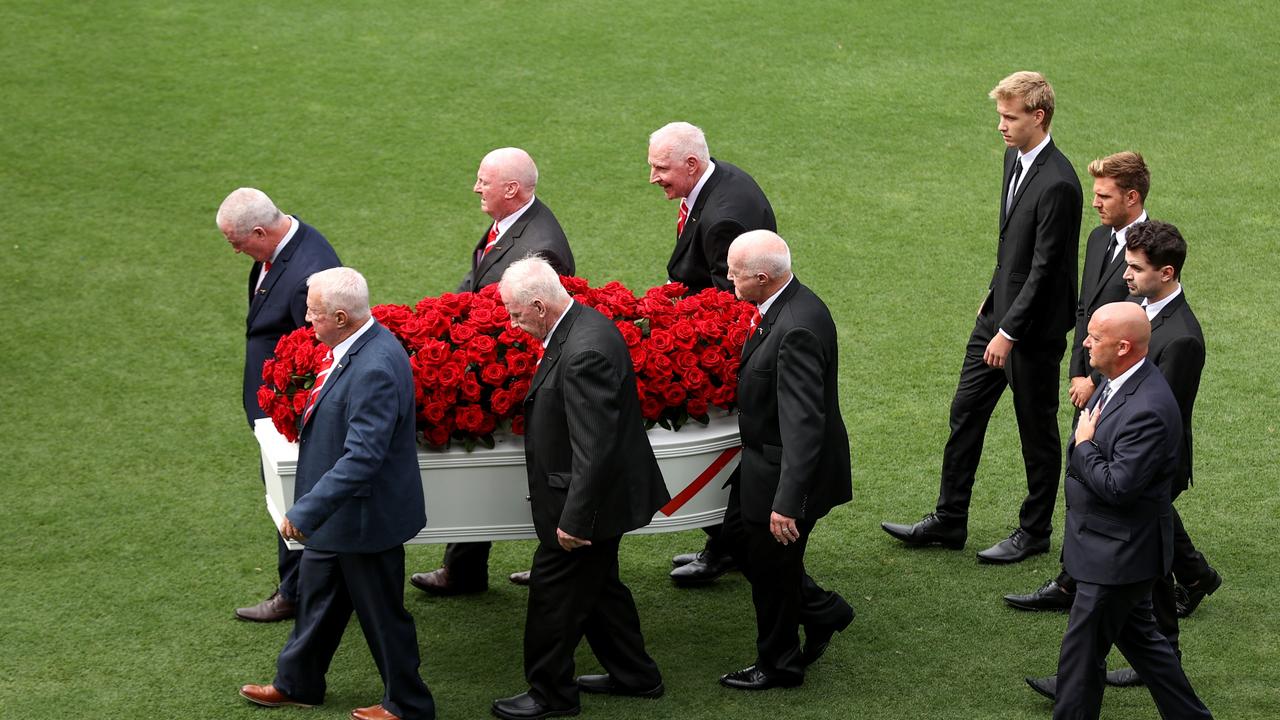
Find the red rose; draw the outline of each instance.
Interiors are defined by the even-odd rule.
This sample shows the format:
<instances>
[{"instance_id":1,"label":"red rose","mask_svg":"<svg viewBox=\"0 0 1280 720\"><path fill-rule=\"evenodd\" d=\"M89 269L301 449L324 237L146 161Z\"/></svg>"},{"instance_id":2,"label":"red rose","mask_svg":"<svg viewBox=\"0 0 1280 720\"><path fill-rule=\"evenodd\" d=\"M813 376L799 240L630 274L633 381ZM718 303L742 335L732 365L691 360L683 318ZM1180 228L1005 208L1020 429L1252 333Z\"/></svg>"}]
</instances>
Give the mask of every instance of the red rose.
<instances>
[{"instance_id":1,"label":"red rose","mask_svg":"<svg viewBox=\"0 0 1280 720\"><path fill-rule=\"evenodd\" d=\"M422 415L427 421L433 425L439 425L444 419L449 408L447 403L436 401L427 403L422 410Z\"/></svg>"},{"instance_id":2,"label":"red rose","mask_svg":"<svg viewBox=\"0 0 1280 720\"><path fill-rule=\"evenodd\" d=\"M473 306L468 316L468 321L475 325L485 326L493 323L494 319L494 312L490 306Z\"/></svg>"},{"instance_id":3,"label":"red rose","mask_svg":"<svg viewBox=\"0 0 1280 720\"><path fill-rule=\"evenodd\" d=\"M482 394L482 389L475 377L473 372L467 372L464 376L460 388L460 395L466 400L473 402L478 402Z\"/></svg>"},{"instance_id":4,"label":"red rose","mask_svg":"<svg viewBox=\"0 0 1280 720\"><path fill-rule=\"evenodd\" d=\"M466 355L469 362L477 363L490 362L496 357L498 345L496 340L490 335L478 334L466 344Z\"/></svg>"},{"instance_id":5,"label":"red rose","mask_svg":"<svg viewBox=\"0 0 1280 720\"><path fill-rule=\"evenodd\" d=\"M444 363L449 358L451 349L448 343L440 340L427 340L420 347L416 356L421 358L425 361L434 364Z\"/></svg>"},{"instance_id":6,"label":"red rose","mask_svg":"<svg viewBox=\"0 0 1280 720\"><path fill-rule=\"evenodd\" d=\"M676 352L674 359L675 366L682 371L689 369L697 368L698 364L698 356L687 350Z\"/></svg>"},{"instance_id":7,"label":"red rose","mask_svg":"<svg viewBox=\"0 0 1280 720\"><path fill-rule=\"evenodd\" d=\"M455 418L458 429L467 432L478 432L483 425L484 421L484 412L482 408L477 405L463 405L457 409Z\"/></svg>"},{"instance_id":8,"label":"red rose","mask_svg":"<svg viewBox=\"0 0 1280 720\"><path fill-rule=\"evenodd\" d=\"M690 416L700 419L705 419L709 411L708 403L704 400L700 398L690 398L687 407L687 411Z\"/></svg>"},{"instance_id":9,"label":"red rose","mask_svg":"<svg viewBox=\"0 0 1280 720\"><path fill-rule=\"evenodd\" d=\"M447 445L449 441L450 431L448 427L438 426L427 429L424 434L425 439L431 446L438 447L443 447Z\"/></svg>"},{"instance_id":10,"label":"red rose","mask_svg":"<svg viewBox=\"0 0 1280 720\"><path fill-rule=\"evenodd\" d=\"M655 329L651 333L649 339L649 343L653 351L661 353L666 353L671 351L675 346L675 339L669 331Z\"/></svg>"},{"instance_id":11,"label":"red rose","mask_svg":"<svg viewBox=\"0 0 1280 720\"><path fill-rule=\"evenodd\" d=\"M666 377L670 375L674 369L674 365L671 359L665 355L654 353L650 353L647 359L645 367L647 374L653 377Z\"/></svg>"},{"instance_id":12,"label":"red rose","mask_svg":"<svg viewBox=\"0 0 1280 720\"><path fill-rule=\"evenodd\" d=\"M697 330L693 323L686 320L678 321L672 328L671 333L675 340L676 346L687 350L693 348L698 336Z\"/></svg>"},{"instance_id":13,"label":"red rose","mask_svg":"<svg viewBox=\"0 0 1280 720\"><path fill-rule=\"evenodd\" d=\"M533 372L536 366L537 360L532 353L509 350L505 358L507 367L511 374L517 376L525 376Z\"/></svg>"},{"instance_id":14,"label":"red rose","mask_svg":"<svg viewBox=\"0 0 1280 720\"><path fill-rule=\"evenodd\" d=\"M481 379L486 383L493 386L500 386L509 378L509 373L506 366L492 362L491 364L485 365L481 373Z\"/></svg>"},{"instance_id":15,"label":"red rose","mask_svg":"<svg viewBox=\"0 0 1280 720\"><path fill-rule=\"evenodd\" d=\"M516 400L510 391L500 388L494 390L490 396L490 406L494 413L500 416L508 416Z\"/></svg>"},{"instance_id":16,"label":"red rose","mask_svg":"<svg viewBox=\"0 0 1280 720\"><path fill-rule=\"evenodd\" d=\"M463 375L463 366L457 363L449 362L440 366L439 371L438 380L441 385L446 388L452 388L456 387L461 383Z\"/></svg>"},{"instance_id":17,"label":"red rose","mask_svg":"<svg viewBox=\"0 0 1280 720\"><path fill-rule=\"evenodd\" d=\"M663 388L663 398L667 406L672 407L678 407L684 402L687 396L686 390L680 384L671 384Z\"/></svg>"},{"instance_id":18,"label":"red rose","mask_svg":"<svg viewBox=\"0 0 1280 720\"><path fill-rule=\"evenodd\" d=\"M511 430L514 435L525 435L525 418L523 414L513 416L511 423Z\"/></svg>"},{"instance_id":19,"label":"red rose","mask_svg":"<svg viewBox=\"0 0 1280 720\"><path fill-rule=\"evenodd\" d=\"M716 370L723 366L725 362L725 356L722 350L717 346L711 346L704 349L701 354L699 361L702 367L709 370Z\"/></svg>"},{"instance_id":20,"label":"red rose","mask_svg":"<svg viewBox=\"0 0 1280 720\"><path fill-rule=\"evenodd\" d=\"M640 344L643 339L643 334L640 328L632 321L617 321L617 326L628 347L634 347Z\"/></svg>"},{"instance_id":21,"label":"red rose","mask_svg":"<svg viewBox=\"0 0 1280 720\"><path fill-rule=\"evenodd\" d=\"M696 367L682 369L681 374L682 378L681 383L685 388L691 391L696 390L707 383L707 376L702 370Z\"/></svg>"},{"instance_id":22,"label":"red rose","mask_svg":"<svg viewBox=\"0 0 1280 720\"><path fill-rule=\"evenodd\" d=\"M659 419L663 410L663 403L659 400L651 396L645 396L641 402L641 408L643 417L648 420L655 421Z\"/></svg>"},{"instance_id":23,"label":"red rose","mask_svg":"<svg viewBox=\"0 0 1280 720\"><path fill-rule=\"evenodd\" d=\"M450 338L455 345L460 345L464 344L476 336L476 332L475 328L467 324L459 323L450 324L449 333Z\"/></svg>"}]
</instances>

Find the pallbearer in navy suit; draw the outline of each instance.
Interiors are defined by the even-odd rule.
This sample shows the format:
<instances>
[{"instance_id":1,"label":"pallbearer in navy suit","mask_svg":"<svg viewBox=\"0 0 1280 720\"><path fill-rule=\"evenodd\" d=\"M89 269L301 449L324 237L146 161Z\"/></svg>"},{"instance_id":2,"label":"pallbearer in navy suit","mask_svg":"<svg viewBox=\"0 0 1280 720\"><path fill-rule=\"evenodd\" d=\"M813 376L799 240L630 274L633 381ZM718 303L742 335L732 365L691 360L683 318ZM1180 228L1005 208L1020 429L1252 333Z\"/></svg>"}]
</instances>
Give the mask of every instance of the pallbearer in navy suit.
<instances>
[{"instance_id":1,"label":"pallbearer in navy suit","mask_svg":"<svg viewBox=\"0 0 1280 720\"><path fill-rule=\"evenodd\" d=\"M664 694L663 679L653 659L647 654L633 597L619 576L618 550L623 533L645 526L670 498L644 428L633 365L623 337L612 321L593 309L573 302L550 265L538 257L512 263L501 279L501 296L513 324L543 341L545 349L524 404L526 465L532 516L539 542L533 557L524 640L524 665L529 691L492 702L492 713L508 720L522 720L579 714L579 692L655 698ZM574 678L574 651L584 636L607 673Z\"/></svg>"},{"instance_id":2,"label":"pallbearer in navy suit","mask_svg":"<svg viewBox=\"0 0 1280 720\"><path fill-rule=\"evenodd\" d=\"M283 214L264 192L251 188L241 188L230 193L220 206L216 219L219 229L236 252L249 255L254 261L248 280L248 312L246 322L246 347L243 386L244 409L251 429L257 419L265 417L257 402L257 392L262 383L261 371L264 361L273 356L279 338L305 325L307 280L312 273L341 265L339 258L322 234L297 218ZM289 550L277 533L279 584L277 590L257 605L236 609L236 616L244 620L270 622L293 618L296 605L299 552Z\"/></svg>"},{"instance_id":3,"label":"pallbearer in navy suit","mask_svg":"<svg viewBox=\"0 0 1280 720\"><path fill-rule=\"evenodd\" d=\"M687 122L672 122L652 133L649 144L650 183L661 187L669 200L680 200L676 226L676 240L667 268L668 280L684 284L692 294L711 287L732 292L733 284L727 277L727 255L729 246L739 235L752 230L777 230L775 217L769 201L755 180L743 170L728 163L711 158L705 136L701 129ZM703 551L675 555L670 576L680 586L694 586L709 583L736 566L722 524L703 528L708 536Z\"/></svg>"},{"instance_id":4,"label":"pallbearer in navy suit","mask_svg":"<svg viewBox=\"0 0 1280 720\"><path fill-rule=\"evenodd\" d=\"M575 261L564 231L550 208L534 195L539 176L534 160L522 149L509 147L496 149L488 153L481 162L473 189L480 197L481 209L493 220L472 251L470 269L458 286L457 292L477 292L499 281L506 267L530 254L537 254L546 260L558 274L572 276L575 271ZM488 562L491 542L448 543L440 569L413 574L409 580L415 587L430 594L444 596L485 591L488 587ZM518 584L528 584L528 570L510 575L511 581Z\"/></svg>"},{"instance_id":5,"label":"pallbearer in navy suit","mask_svg":"<svg viewBox=\"0 0 1280 720\"><path fill-rule=\"evenodd\" d=\"M419 656L414 620L404 607L404 543L425 526L426 518L416 450L414 388L408 357L398 339L371 317L367 284L361 275L348 267L320 272L310 278L307 315L321 341L332 348L330 359L309 396L302 420L294 502L282 523L281 535L304 543L299 577L300 597L296 623L278 659L276 677L270 685L245 685L240 694L260 706L315 705L324 702L326 672L354 610L385 687L380 703L352 711L354 720L427 720L435 717L433 698L419 675Z\"/></svg>"},{"instance_id":6,"label":"pallbearer in navy suit","mask_svg":"<svg viewBox=\"0 0 1280 720\"><path fill-rule=\"evenodd\" d=\"M1122 302L1103 306L1093 314L1085 343L1092 366L1108 378L1082 413L1068 452L1069 460L1065 491L1067 512L1063 562L1078 586L1060 653L1054 719L1099 718L1101 708L1106 656L1114 643L1146 683L1163 718L1208 718L1212 716L1189 684L1175 650L1157 628L1152 615L1151 594L1154 581L1168 573L1173 558L1173 515L1170 497L1182 450L1183 429L1179 405L1163 375L1147 358L1152 326L1145 313L1137 304Z\"/></svg>"}]
</instances>

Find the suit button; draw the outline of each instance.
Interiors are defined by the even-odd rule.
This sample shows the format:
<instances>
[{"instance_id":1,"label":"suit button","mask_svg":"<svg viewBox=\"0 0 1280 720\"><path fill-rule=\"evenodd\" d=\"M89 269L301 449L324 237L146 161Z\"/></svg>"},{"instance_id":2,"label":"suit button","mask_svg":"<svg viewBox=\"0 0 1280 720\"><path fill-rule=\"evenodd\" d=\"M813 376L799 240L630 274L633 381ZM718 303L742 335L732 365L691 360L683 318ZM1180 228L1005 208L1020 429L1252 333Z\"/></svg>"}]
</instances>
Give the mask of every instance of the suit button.
<instances>
[{"instance_id":1,"label":"suit button","mask_svg":"<svg viewBox=\"0 0 1280 720\"><path fill-rule=\"evenodd\" d=\"M527 502L531 502L531 496L527 495L525 497L525 501Z\"/></svg>"}]
</instances>

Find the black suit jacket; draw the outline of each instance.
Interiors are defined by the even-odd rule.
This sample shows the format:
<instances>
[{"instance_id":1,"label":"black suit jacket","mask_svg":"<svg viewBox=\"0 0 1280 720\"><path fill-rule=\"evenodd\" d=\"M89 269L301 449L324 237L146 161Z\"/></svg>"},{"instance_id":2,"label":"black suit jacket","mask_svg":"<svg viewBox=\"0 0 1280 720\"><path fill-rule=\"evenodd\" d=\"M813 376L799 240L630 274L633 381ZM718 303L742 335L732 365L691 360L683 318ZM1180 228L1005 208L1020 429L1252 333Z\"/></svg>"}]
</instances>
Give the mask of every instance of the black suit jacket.
<instances>
[{"instance_id":1,"label":"black suit jacket","mask_svg":"<svg viewBox=\"0 0 1280 720\"><path fill-rule=\"evenodd\" d=\"M544 547L559 550L556 528L583 539L610 539L645 525L670 498L644 428L631 356L615 324L598 312L575 302L571 305L549 340L525 401L525 452L533 519L538 538Z\"/></svg>"},{"instance_id":2,"label":"black suit jacket","mask_svg":"<svg viewBox=\"0 0 1280 720\"><path fill-rule=\"evenodd\" d=\"M259 418L267 417L257 403L257 392L263 381L261 376L263 363L274 354L275 347L280 338L306 324L307 279L313 273L342 265L339 258L324 236L312 227L300 221L298 230L281 252L259 288L255 291L262 264L255 262L249 272L248 283L249 306L246 322L246 355L243 386L245 412L250 426Z\"/></svg>"},{"instance_id":3,"label":"black suit jacket","mask_svg":"<svg viewBox=\"0 0 1280 720\"><path fill-rule=\"evenodd\" d=\"M794 278L773 304L743 348L738 384L739 422L743 451L737 474L742 516L751 522L768 522L771 512L812 521L822 517L833 507L851 500L850 454L847 433L839 407L837 338L835 325L825 304L811 291Z\"/></svg>"},{"instance_id":4,"label":"black suit jacket","mask_svg":"<svg viewBox=\"0 0 1280 720\"><path fill-rule=\"evenodd\" d=\"M1129 584L1164 576L1170 570L1173 554L1171 487L1177 467L1182 435L1181 415L1173 393L1161 372L1148 359L1104 406L1092 442L1070 445L1066 489L1067 516L1063 559L1067 572L1078 581L1107 585ZM1100 401L1102 387L1085 409L1089 412Z\"/></svg>"},{"instance_id":5,"label":"black suit jacket","mask_svg":"<svg viewBox=\"0 0 1280 720\"><path fill-rule=\"evenodd\" d=\"M575 262L565 234L550 208L535 197L532 204L500 238L493 248L477 263L477 258L487 243L489 225L471 254L471 270L464 276L456 292L475 292L487 286L498 282L508 266L532 253L539 253L561 275L573 276L575 272Z\"/></svg>"},{"instance_id":6,"label":"black suit jacket","mask_svg":"<svg viewBox=\"0 0 1280 720\"><path fill-rule=\"evenodd\" d=\"M1200 324L1187 302L1185 290L1164 307L1152 320L1152 331L1147 358L1155 363L1168 383L1178 404L1182 425L1181 453L1173 483L1175 493L1185 490L1192 481L1192 413L1206 356L1205 343Z\"/></svg>"},{"instance_id":7,"label":"black suit jacket","mask_svg":"<svg viewBox=\"0 0 1280 720\"><path fill-rule=\"evenodd\" d=\"M1125 262L1123 249L1113 260L1106 257L1113 228L1102 224L1093 230L1088 237L1076 311L1076 325L1069 363L1069 377L1079 377L1092 376L1096 385L1101 382L1101 375L1093 371L1089 365L1088 352L1082 345L1088 333L1087 329L1088 321L1097 308L1103 305L1124 300L1130 295L1124 277Z\"/></svg>"},{"instance_id":8,"label":"black suit jacket","mask_svg":"<svg viewBox=\"0 0 1280 720\"><path fill-rule=\"evenodd\" d=\"M729 245L740 235L750 230L765 229L776 232L776 220L768 199L752 177L734 165L713 159L716 168L700 191L673 250L667 267L669 279L685 284L692 294L710 287L733 291L733 284L727 280L727 253Z\"/></svg>"},{"instance_id":9,"label":"black suit jacket","mask_svg":"<svg viewBox=\"0 0 1280 720\"><path fill-rule=\"evenodd\" d=\"M1049 141L1026 172L1009 211L1005 212L1005 198L1017 156L1017 149L1007 148L1004 163L1004 181L1001 185L999 236L997 261L983 310L991 313L996 326L1020 342L1060 340L1074 323L1076 308L1076 274L1083 194L1078 179L1068 159Z\"/></svg>"}]
</instances>

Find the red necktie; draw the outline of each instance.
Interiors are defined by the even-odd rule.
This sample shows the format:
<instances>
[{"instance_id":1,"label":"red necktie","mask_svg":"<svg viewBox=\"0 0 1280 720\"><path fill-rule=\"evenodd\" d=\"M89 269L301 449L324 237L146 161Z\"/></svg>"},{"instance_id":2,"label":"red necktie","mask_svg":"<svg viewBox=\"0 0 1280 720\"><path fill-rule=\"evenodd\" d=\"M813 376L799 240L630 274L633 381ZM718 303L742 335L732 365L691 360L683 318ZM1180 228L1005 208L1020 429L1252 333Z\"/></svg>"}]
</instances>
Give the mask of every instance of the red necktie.
<instances>
[{"instance_id":1,"label":"red necktie","mask_svg":"<svg viewBox=\"0 0 1280 720\"><path fill-rule=\"evenodd\" d=\"M321 368L317 375L313 385L309 392L303 415L303 425L305 425L313 411L319 396L321 390L331 371L333 360L332 351L326 355Z\"/></svg>"},{"instance_id":2,"label":"red necktie","mask_svg":"<svg viewBox=\"0 0 1280 720\"><path fill-rule=\"evenodd\" d=\"M486 244L479 258L483 259L496 243L498 236L498 227L497 222L495 222L488 233Z\"/></svg>"},{"instance_id":3,"label":"red necktie","mask_svg":"<svg viewBox=\"0 0 1280 720\"><path fill-rule=\"evenodd\" d=\"M678 239L682 232L689 214L689 208L685 199L682 198L679 210L676 235Z\"/></svg>"},{"instance_id":4,"label":"red necktie","mask_svg":"<svg viewBox=\"0 0 1280 720\"><path fill-rule=\"evenodd\" d=\"M753 314L750 325L750 334L754 334L754 333L762 319L762 316L758 307L756 307Z\"/></svg>"},{"instance_id":5,"label":"red necktie","mask_svg":"<svg viewBox=\"0 0 1280 720\"><path fill-rule=\"evenodd\" d=\"M272 261L265 261L256 286L255 285L255 289L260 288L262 283L267 275L270 271L272 266Z\"/></svg>"}]
</instances>

